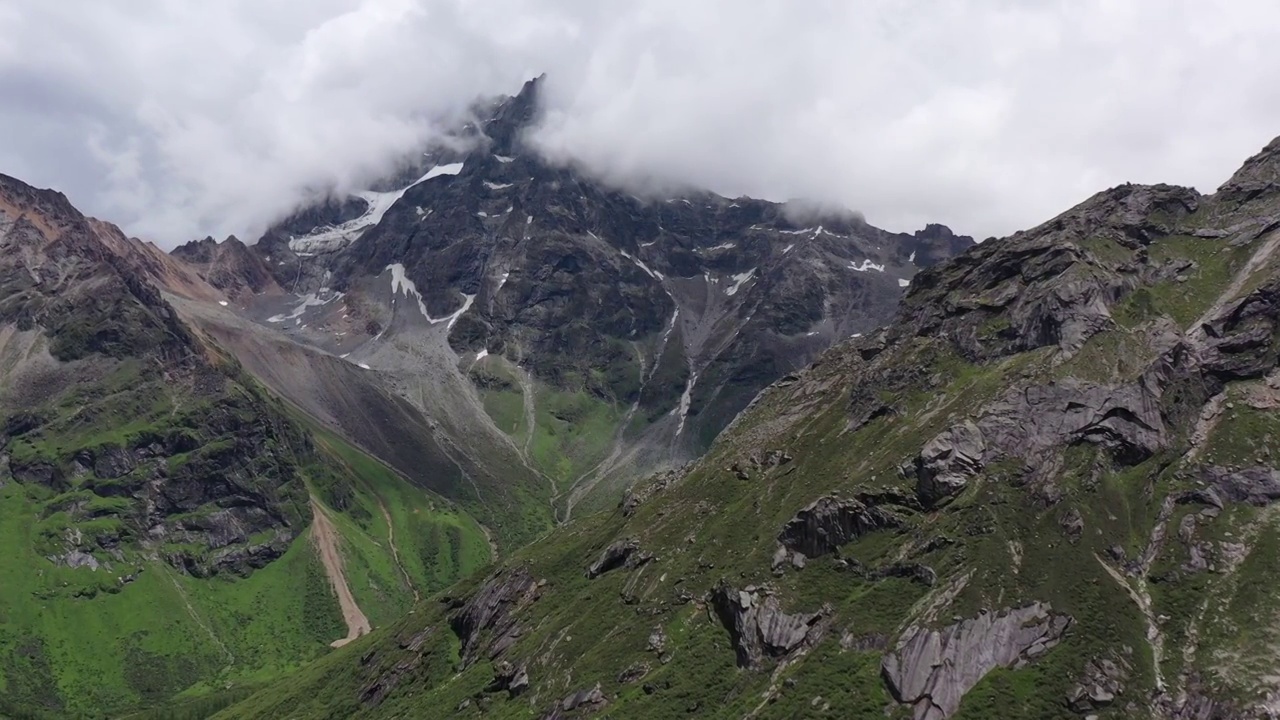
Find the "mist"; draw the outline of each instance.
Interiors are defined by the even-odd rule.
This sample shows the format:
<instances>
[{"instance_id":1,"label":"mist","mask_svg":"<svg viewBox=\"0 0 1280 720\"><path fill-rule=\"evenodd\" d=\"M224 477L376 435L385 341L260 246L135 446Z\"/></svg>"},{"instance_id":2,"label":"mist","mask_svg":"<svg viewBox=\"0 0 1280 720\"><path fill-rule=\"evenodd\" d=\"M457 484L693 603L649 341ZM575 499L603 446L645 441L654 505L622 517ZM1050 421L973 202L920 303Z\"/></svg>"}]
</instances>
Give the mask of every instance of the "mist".
<instances>
[{"instance_id":1,"label":"mist","mask_svg":"<svg viewBox=\"0 0 1280 720\"><path fill-rule=\"evenodd\" d=\"M907 232L937 221L978 237L1001 235L1041 222L1099 190L1126 181L1179 183L1210 191L1280 130L1279 5L1258 0L1216 5L1179 0L1047 2L882 0L808 3L650 0L622 5L576 0L433 0L227 0L216 3L10 0L0 4L0 133L0 172L66 192L79 207L166 247L207 235L255 238L272 222L319 195L362 188L443 133L480 96L515 93L527 78L546 72L543 119L530 135L531 146L552 162L572 164L610 184L651 192L686 186L777 200L804 198L795 208L855 208L878 227Z\"/></svg>"}]
</instances>

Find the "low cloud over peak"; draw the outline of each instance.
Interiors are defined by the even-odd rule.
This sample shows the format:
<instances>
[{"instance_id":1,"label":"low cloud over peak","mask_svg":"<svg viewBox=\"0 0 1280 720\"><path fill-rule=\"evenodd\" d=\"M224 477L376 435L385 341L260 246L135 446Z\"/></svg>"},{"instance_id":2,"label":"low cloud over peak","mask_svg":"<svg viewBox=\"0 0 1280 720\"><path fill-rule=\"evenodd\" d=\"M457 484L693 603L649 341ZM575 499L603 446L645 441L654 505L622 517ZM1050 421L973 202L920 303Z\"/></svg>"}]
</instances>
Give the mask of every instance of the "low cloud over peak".
<instances>
[{"instance_id":1,"label":"low cloud over peak","mask_svg":"<svg viewBox=\"0 0 1280 720\"><path fill-rule=\"evenodd\" d=\"M1280 40L1280 5L1252 0L1217 6L1183 0L1053 3L884 1L808 3L652 0L621 5L579 0L467 2L463 0L233 0L195 5L177 0L18 2L0 6L0 133L0 171L64 190L83 208L167 246L204 234L250 236L316 194L359 188L432 139L480 96L515 92L527 78L546 71L543 119L530 138L550 160L575 164L608 181L634 188L705 187L727 195L811 199L814 208L855 207L876 225L907 231L934 220L978 236L1003 234L1041 221L1097 190L1125 181L1191 184L1209 191L1280 130L1279 57L1271 50Z\"/></svg>"}]
</instances>

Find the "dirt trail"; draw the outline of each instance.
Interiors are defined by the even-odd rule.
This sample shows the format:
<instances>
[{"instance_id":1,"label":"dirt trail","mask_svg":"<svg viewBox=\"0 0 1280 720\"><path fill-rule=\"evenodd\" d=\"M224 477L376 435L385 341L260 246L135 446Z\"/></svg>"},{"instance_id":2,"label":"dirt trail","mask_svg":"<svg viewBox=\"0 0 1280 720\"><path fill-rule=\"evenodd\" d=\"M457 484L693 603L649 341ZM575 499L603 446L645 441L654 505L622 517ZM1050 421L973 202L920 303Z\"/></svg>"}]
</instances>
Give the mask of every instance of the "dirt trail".
<instances>
[{"instance_id":1,"label":"dirt trail","mask_svg":"<svg viewBox=\"0 0 1280 720\"><path fill-rule=\"evenodd\" d=\"M227 669L236 663L235 657L214 631L212 627L202 619L193 606L183 587L173 575L171 570L165 564L160 564L164 575L170 580L183 603L188 613L195 623L208 634L211 639L219 648L227 659Z\"/></svg>"},{"instance_id":2,"label":"dirt trail","mask_svg":"<svg viewBox=\"0 0 1280 720\"><path fill-rule=\"evenodd\" d=\"M377 498L377 502L387 524L388 530L388 543L395 563L401 574L407 586L413 594L415 602L420 600L420 595L410 576L401 561L396 543L394 537L394 527L392 519L386 507L381 498Z\"/></svg>"},{"instance_id":3,"label":"dirt trail","mask_svg":"<svg viewBox=\"0 0 1280 720\"><path fill-rule=\"evenodd\" d=\"M320 505L313 496L311 502L313 521L311 528L311 536L330 582L338 599L348 631L347 636L332 642L331 646L336 648L344 645L371 631L371 625L352 595L345 576L342 558L338 549L338 533Z\"/></svg>"}]
</instances>

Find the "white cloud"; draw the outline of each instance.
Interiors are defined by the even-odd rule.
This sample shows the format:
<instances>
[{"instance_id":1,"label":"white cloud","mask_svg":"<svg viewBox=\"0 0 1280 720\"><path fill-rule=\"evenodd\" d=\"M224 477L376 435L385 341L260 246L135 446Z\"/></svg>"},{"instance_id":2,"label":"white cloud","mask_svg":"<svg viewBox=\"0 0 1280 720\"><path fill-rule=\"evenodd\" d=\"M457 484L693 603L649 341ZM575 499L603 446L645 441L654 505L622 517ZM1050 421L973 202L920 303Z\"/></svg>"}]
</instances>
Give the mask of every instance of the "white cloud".
<instances>
[{"instance_id":1,"label":"white cloud","mask_svg":"<svg viewBox=\"0 0 1280 720\"><path fill-rule=\"evenodd\" d=\"M857 208L874 224L907 231L934 220L975 235L1002 234L1046 219L1095 191L1125 181L1182 183L1210 190L1280 130L1279 5L1255 0L1220 5L1182 0L1031 2L980 0L752 1L598 3L591 0L225 0L215 3L10 0L0 5L0 133L0 171L66 190L81 207L169 245L205 233L250 235L319 190L357 188L432 135L433 120L449 117L477 95L514 91L525 78L547 71L549 114L534 138L548 156L577 163L613 181L646 187L688 184L776 199L800 197Z\"/></svg>"}]
</instances>

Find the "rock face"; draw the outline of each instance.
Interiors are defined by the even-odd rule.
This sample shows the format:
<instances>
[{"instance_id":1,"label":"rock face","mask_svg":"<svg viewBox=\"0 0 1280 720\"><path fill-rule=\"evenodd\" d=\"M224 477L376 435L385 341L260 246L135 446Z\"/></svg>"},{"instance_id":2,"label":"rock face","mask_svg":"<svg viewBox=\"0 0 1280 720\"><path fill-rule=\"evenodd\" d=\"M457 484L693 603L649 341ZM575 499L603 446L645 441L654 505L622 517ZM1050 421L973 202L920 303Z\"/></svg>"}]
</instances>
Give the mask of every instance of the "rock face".
<instances>
[{"instance_id":1,"label":"rock face","mask_svg":"<svg viewBox=\"0 0 1280 720\"><path fill-rule=\"evenodd\" d=\"M223 573L246 575L281 555L309 519L299 467L315 458L306 433L282 416L244 375L211 359L212 351L187 327L161 292L161 287L209 299L216 296L175 261L107 224L84 217L59 193L35 189L0 175L0 297L0 335L39 333L47 337L51 358L37 352L0 367L0 408L6 409L0 451L14 480L74 494L43 509L61 518L62 528L50 528L40 555L68 558L84 568L109 556L116 564L143 550L198 578ZM117 372L122 387L111 387L102 380ZM4 451L10 443L26 448L11 458ZM74 393L76 413L66 411Z\"/></svg>"},{"instance_id":2,"label":"rock face","mask_svg":"<svg viewBox=\"0 0 1280 720\"><path fill-rule=\"evenodd\" d=\"M630 408L647 424L661 424L666 457L655 466L694 458L764 386L806 364L831 343L886 323L915 273L972 246L972 239L935 224L913 235L887 233L847 212L820 213L789 205L696 192L663 200L643 200L602 184L574 169L547 163L520 138L538 116L540 83L532 80L516 97L480 107L475 149L462 153L437 148L427 156L434 167L390 192L361 193L365 200L380 206L376 221L344 235L334 228L359 226L357 215L332 202L306 210L269 232L255 248L281 284L302 298L326 285L346 293L344 310L358 313L361 303L384 301L370 286L394 264L421 294L423 313L433 318L449 317L448 342L454 351L507 357L553 388L586 392ZM345 328L342 342L320 329L326 308L304 309L290 334L343 355L380 336L382 329Z\"/></svg>"},{"instance_id":3,"label":"rock face","mask_svg":"<svg viewBox=\"0 0 1280 720\"><path fill-rule=\"evenodd\" d=\"M244 298L256 294L267 293L276 295L285 293L275 279L266 259L259 253L254 251L237 238L232 236L220 243L209 236L202 240L190 242L174 249L171 254L187 263L212 286L224 291L230 298Z\"/></svg>"},{"instance_id":4,"label":"rock face","mask_svg":"<svg viewBox=\"0 0 1280 720\"><path fill-rule=\"evenodd\" d=\"M642 552L637 539L631 538L613 543L604 549L597 560L586 570L586 578L593 579L611 570L624 567L633 568L645 564L653 559L652 555Z\"/></svg>"},{"instance_id":5,"label":"rock face","mask_svg":"<svg viewBox=\"0 0 1280 720\"><path fill-rule=\"evenodd\" d=\"M484 656L494 659L513 644L519 636L516 616L519 610L537 598L539 588L523 565L491 576L449 619L449 625L462 643L462 661L465 668Z\"/></svg>"},{"instance_id":6,"label":"rock face","mask_svg":"<svg viewBox=\"0 0 1280 720\"><path fill-rule=\"evenodd\" d=\"M821 631L820 622L826 615L823 611L810 613L788 614L782 611L778 599L773 595L753 587L738 591L722 581L710 594L710 604L719 620L729 632L736 652L738 667L759 668L766 657L777 658L783 657L801 647L806 641L815 640Z\"/></svg>"},{"instance_id":7,"label":"rock face","mask_svg":"<svg viewBox=\"0 0 1280 720\"><path fill-rule=\"evenodd\" d=\"M968 421L943 432L928 442L908 470L916 477L916 492L921 503L925 508L935 507L944 500L959 494L967 486L968 478L982 469L985 444L983 433L974 423Z\"/></svg>"},{"instance_id":8,"label":"rock face","mask_svg":"<svg viewBox=\"0 0 1280 720\"><path fill-rule=\"evenodd\" d=\"M1052 449L1083 441L1100 445L1109 450L1116 459L1125 464L1136 464L1168 445L1167 435L1159 401L1160 389L1144 382L1121 385L1101 385L1070 378L1051 384L1019 388L1001 400L986 407L977 425L988 444L1009 455L1025 458L1035 458Z\"/></svg>"},{"instance_id":9,"label":"rock face","mask_svg":"<svg viewBox=\"0 0 1280 720\"><path fill-rule=\"evenodd\" d=\"M1088 338L1110 325L1110 307L1141 281L1135 269L1094 254L1081 243L1103 237L1134 249L1174 230L1177 221L1197 209L1201 199L1196 190L1165 185L1146 186L1124 185L1098 194L1050 222L996 243L984 243L953 262L922 272L913 283L913 291L907 301L906 322L892 328L893 336L949 336L970 359L991 358L1043 347L1056 347L1069 354L1078 350Z\"/></svg>"},{"instance_id":10,"label":"rock face","mask_svg":"<svg viewBox=\"0 0 1280 720\"><path fill-rule=\"evenodd\" d=\"M1047 604L1037 603L1025 607L994 613L989 612L935 631L913 625L901 636L894 651L885 656L882 663L882 673L897 702L913 705L914 720L944 720L956 711L964 694L989 672L998 667L1020 667L1035 659L1058 643L1071 623L1071 617L1053 613Z\"/></svg>"},{"instance_id":11,"label":"rock face","mask_svg":"<svg viewBox=\"0 0 1280 720\"><path fill-rule=\"evenodd\" d=\"M802 554L810 558L815 558L835 551L839 547L869 532L900 527L900 522L897 517L887 510L855 500L826 496L815 501L800 511L785 526L777 538L783 547Z\"/></svg>"},{"instance_id":12,"label":"rock face","mask_svg":"<svg viewBox=\"0 0 1280 720\"><path fill-rule=\"evenodd\" d=\"M1255 467L1232 471L1219 467L1210 466L1204 469L1202 479L1209 487L1212 496L1207 499L1208 503L1220 508L1224 507L1225 503L1245 503L1257 506L1265 506L1280 500L1280 471L1269 467Z\"/></svg>"}]
</instances>

